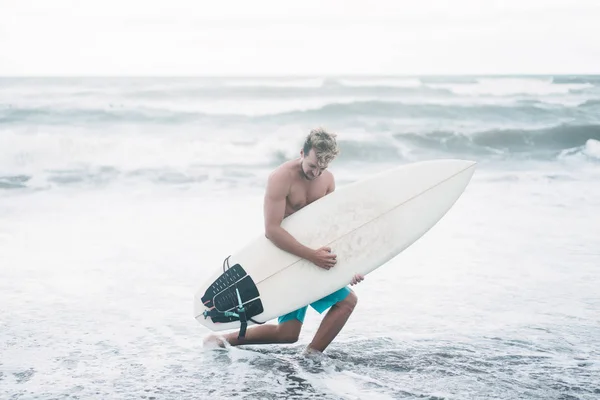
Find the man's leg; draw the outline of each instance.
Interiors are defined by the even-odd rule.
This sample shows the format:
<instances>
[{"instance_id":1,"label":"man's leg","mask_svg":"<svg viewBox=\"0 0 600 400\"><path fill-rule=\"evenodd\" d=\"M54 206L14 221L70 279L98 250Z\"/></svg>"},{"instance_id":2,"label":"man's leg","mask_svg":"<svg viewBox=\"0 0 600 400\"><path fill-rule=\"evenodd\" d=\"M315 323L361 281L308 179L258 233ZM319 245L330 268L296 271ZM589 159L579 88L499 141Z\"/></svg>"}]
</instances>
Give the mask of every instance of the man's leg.
<instances>
[{"instance_id":1,"label":"man's leg","mask_svg":"<svg viewBox=\"0 0 600 400\"><path fill-rule=\"evenodd\" d=\"M353 291L345 287L341 292L345 289L345 290L349 291L343 300L337 302L332 306L323 319L312 341L309 345L307 350L315 350L319 352L323 352L341 330L352 313L357 303L357 296Z\"/></svg>"},{"instance_id":2,"label":"man's leg","mask_svg":"<svg viewBox=\"0 0 600 400\"><path fill-rule=\"evenodd\" d=\"M288 343L295 343L298 339L302 326L307 306L300 309L280 317L278 325L270 324L254 326L247 329L244 339L238 339L238 330L222 336L231 346L257 344ZM204 344L215 343L224 348L224 345L217 334L212 334L204 340Z\"/></svg>"}]
</instances>

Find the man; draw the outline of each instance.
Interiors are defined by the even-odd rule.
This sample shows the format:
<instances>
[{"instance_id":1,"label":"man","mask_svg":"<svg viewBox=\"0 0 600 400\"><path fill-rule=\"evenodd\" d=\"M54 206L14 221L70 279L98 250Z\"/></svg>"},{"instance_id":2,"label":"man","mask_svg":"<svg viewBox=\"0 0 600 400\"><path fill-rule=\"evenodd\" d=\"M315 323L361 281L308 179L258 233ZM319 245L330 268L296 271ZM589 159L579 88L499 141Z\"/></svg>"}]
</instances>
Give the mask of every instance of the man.
<instances>
[{"instance_id":1,"label":"man","mask_svg":"<svg viewBox=\"0 0 600 400\"><path fill-rule=\"evenodd\" d=\"M308 135L298 158L284 163L272 172L268 179L264 202L265 236L280 248L312 262L317 266L328 270L336 265L336 255L327 247L312 249L301 244L280 225L283 219L335 190L335 182L332 173L326 169L339 153L335 135L323 129L313 129ZM309 305L321 314L329 308L307 350L312 351L323 352L340 331L350 316L357 302L357 296L350 288L345 287ZM293 343L297 341L301 330L307 308L306 306L287 314L279 317L277 325L264 325L254 326L248 329L244 339L239 340L236 331L223 337L232 346L245 344ZM215 342L223 346L215 334L206 338L205 343ZM355 285L365 278L357 273L349 284Z\"/></svg>"}]
</instances>

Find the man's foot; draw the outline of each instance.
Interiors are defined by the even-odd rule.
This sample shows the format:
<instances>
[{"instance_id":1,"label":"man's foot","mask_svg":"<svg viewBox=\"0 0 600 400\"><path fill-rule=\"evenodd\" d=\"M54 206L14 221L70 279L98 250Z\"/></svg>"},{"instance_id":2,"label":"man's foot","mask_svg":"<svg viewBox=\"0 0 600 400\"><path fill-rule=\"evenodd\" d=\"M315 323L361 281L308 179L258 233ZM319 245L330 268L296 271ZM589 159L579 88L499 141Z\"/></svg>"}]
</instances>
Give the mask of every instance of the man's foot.
<instances>
[{"instance_id":1,"label":"man's foot","mask_svg":"<svg viewBox=\"0 0 600 400\"><path fill-rule=\"evenodd\" d=\"M309 346L307 346L301 355L309 357L314 356L318 356L316 357L323 355L323 352L320 351L312 348Z\"/></svg>"},{"instance_id":2,"label":"man's foot","mask_svg":"<svg viewBox=\"0 0 600 400\"><path fill-rule=\"evenodd\" d=\"M211 334L204 338L203 343L203 347L208 348L224 348L225 346L225 340L220 336L215 334Z\"/></svg>"},{"instance_id":3,"label":"man's foot","mask_svg":"<svg viewBox=\"0 0 600 400\"><path fill-rule=\"evenodd\" d=\"M329 359L329 357L324 353L318 350L314 349L309 346L307 346L301 354L301 356L305 358L307 360L314 363L320 363L325 361Z\"/></svg>"}]
</instances>

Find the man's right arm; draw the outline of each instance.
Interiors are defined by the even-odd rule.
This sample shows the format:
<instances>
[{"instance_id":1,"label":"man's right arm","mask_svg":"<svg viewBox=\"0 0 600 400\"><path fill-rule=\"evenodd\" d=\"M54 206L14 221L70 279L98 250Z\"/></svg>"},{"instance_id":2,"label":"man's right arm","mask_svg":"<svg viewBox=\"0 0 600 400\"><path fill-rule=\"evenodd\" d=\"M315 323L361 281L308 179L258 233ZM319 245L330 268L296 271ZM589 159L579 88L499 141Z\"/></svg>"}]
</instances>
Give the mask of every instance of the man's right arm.
<instances>
[{"instance_id":1,"label":"man's right arm","mask_svg":"<svg viewBox=\"0 0 600 400\"><path fill-rule=\"evenodd\" d=\"M290 187L290 182L288 172L284 170L277 170L270 175L268 181L264 201L264 210L265 236L270 240L278 247L299 257L312 261L315 251L312 249L299 243L294 237L281 226L285 214L286 200Z\"/></svg>"}]
</instances>

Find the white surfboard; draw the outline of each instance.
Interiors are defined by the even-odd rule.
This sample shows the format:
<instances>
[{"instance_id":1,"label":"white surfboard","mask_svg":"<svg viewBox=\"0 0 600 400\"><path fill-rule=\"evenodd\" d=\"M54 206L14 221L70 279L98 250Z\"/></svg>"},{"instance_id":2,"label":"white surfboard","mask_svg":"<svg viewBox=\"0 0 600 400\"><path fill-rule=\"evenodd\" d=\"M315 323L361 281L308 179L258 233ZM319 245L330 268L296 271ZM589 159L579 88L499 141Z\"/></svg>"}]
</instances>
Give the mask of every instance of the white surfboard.
<instances>
[{"instance_id":1,"label":"white surfboard","mask_svg":"<svg viewBox=\"0 0 600 400\"><path fill-rule=\"evenodd\" d=\"M226 317L222 312L235 312L240 302L253 321L248 321L248 325L265 322L309 304L349 284L356 272L365 275L385 264L421 237L443 217L461 195L469 182L475 170L475 162L463 160L433 160L399 166L345 186L312 203L283 220L282 227L304 245L315 249L328 245L337 256L337 263L330 271L320 268L308 261L278 248L261 233L244 247L230 255L223 267L218 265L194 295L194 315L198 322L214 331L240 328L240 320L234 316Z\"/></svg>"}]
</instances>

